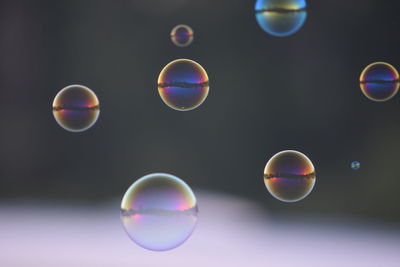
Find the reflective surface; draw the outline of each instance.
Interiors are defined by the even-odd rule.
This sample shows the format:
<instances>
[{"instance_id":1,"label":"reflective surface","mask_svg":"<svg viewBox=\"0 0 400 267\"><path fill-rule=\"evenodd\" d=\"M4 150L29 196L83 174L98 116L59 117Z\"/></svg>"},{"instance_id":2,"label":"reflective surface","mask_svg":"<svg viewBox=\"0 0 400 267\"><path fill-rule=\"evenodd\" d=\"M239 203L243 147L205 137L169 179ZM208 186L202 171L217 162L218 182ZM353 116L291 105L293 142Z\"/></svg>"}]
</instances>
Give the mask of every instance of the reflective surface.
<instances>
[{"instance_id":1,"label":"reflective surface","mask_svg":"<svg viewBox=\"0 0 400 267\"><path fill-rule=\"evenodd\" d=\"M142 247L150 250L161 251L172 249L180 245L188 239L196 226L198 210L196 198L189 186L180 179L172 175L163 173L155 173L143 177L133 183L124 195L121 205L121 219L125 229L130 238L136 243Z\"/></svg>"},{"instance_id":2,"label":"reflective surface","mask_svg":"<svg viewBox=\"0 0 400 267\"><path fill-rule=\"evenodd\" d=\"M158 91L165 104L176 110L185 111L194 109L203 103L207 96L209 91L209 84L208 75L201 65L194 61L187 59L178 59L166 65L161 72L158 78Z\"/></svg>"},{"instance_id":3,"label":"reflective surface","mask_svg":"<svg viewBox=\"0 0 400 267\"><path fill-rule=\"evenodd\" d=\"M267 163L264 170L264 183L270 193L279 200L287 202L296 202L306 197L312 190L314 186L316 178L314 166L307 156L297 151L291 150L287 150L275 154Z\"/></svg>"},{"instance_id":4,"label":"reflective surface","mask_svg":"<svg viewBox=\"0 0 400 267\"><path fill-rule=\"evenodd\" d=\"M274 36L282 37L289 36L293 34L299 30L303 25L307 17L306 4L305 0L257 0L255 5L256 19L261 28L266 32Z\"/></svg>"},{"instance_id":5,"label":"reflective surface","mask_svg":"<svg viewBox=\"0 0 400 267\"><path fill-rule=\"evenodd\" d=\"M182 25L178 25L173 28L170 34L172 42L176 45L180 47L184 47L189 45L192 43L194 36L193 30L189 26L181 24Z\"/></svg>"},{"instance_id":6,"label":"reflective surface","mask_svg":"<svg viewBox=\"0 0 400 267\"><path fill-rule=\"evenodd\" d=\"M81 132L86 130L93 126L97 120L100 112L99 103L98 99L95 93L87 87L80 85L72 85L67 87L66 87L59 92L54 99L52 108L54 117L60 126L69 131L74 132Z\"/></svg>"},{"instance_id":7,"label":"reflective surface","mask_svg":"<svg viewBox=\"0 0 400 267\"><path fill-rule=\"evenodd\" d=\"M399 86L399 75L396 69L391 65L387 63L383 62L376 62L367 66L362 72L360 76L360 86L362 91L365 96L374 101L381 102L391 99L398 92Z\"/></svg>"}]
</instances>

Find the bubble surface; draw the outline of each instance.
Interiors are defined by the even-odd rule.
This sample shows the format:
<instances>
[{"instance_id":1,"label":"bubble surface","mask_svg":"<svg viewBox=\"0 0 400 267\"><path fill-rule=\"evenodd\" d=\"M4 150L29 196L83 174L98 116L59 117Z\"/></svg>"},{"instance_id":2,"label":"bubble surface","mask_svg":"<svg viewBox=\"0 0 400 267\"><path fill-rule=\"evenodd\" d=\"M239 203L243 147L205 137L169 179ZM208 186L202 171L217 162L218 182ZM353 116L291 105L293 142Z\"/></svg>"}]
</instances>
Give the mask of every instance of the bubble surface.
<instances>
[{"instance_id":1,"label":"bubble surface","mask_svg":"<svg viewBox=\"0 0 400 267\"><path fill-rule=\"evenodd\" d=\"M191 44L194 38L194 33L191 27L181 24L182 25L178 25L173 28L170 34L172 42L177 46L181 47L185 47Z\"/></svg>"},{"instance_id":2,"label":"bubble surface","mask_svg":"<svg viewBox=\"0 0 400 267\"><path fill-rule=\"evenodd\" d=\"M180 111L186 111L194 109L201 105L207 97L209 92L209 81L207 73L202 66L193 60L185 59L177 59L166 65L161 72L158 78L158 91L165 104L174 109Z\"/></svg>"},{"instance_id":3,"label":"bubble surface","mask_svg":"<svg viewBox=\"0 0 400 267\"><path fill-rule=\"evenodd\" d=\"M267 163L264 170L264 183L270 193L279 200L286 202L295 202L304 199L312 190L316 180L316 176L314 166L307 156L297 151L291 150L287 150L275 154Z\"/></svg>"},{"instance_id":4,"label":"bubble surface","mask_svg":"<svg viewBox=\"0 0 400 267\"><path fill-rule=\"evenodd\" d=\"M71 132L81 132L86 130L93 126L98 119L100 111L98 98L94 92L85 86L79 85L72 85L64 88L58 93L54 99L52 107L54 117L58 124L63 128Z\"/></svg>"},{"instance_id":5,"label":"bubble surface","mask_svg":"<svg viewBox=\"0 0 400 267\"><path fill-rule=\"evenodd\" d=\"M306 4L305 0L257 0L255 5L256 19L260 27L266 32L274 36L282 37L289 36L297 32L303 25L307 17Z\"/></svg>"},{"instance_id":6,"label":"bubble surface","mask_svg":"<svg viewBox=\"0 0 400 267\"><path fill-rule=\"evenodd\" d=\"M367 66L362 72L360 76L360 87L362 92L365 96L371 100L379 102L387 101L388 100L395 96L398 91L399 87L399 74L395 68L391 65L387 63L383 62L376 62Z\"/></svg>"},{"instance_id":7,"label":"bubble surface","mask_svg":"<svg viewBox=\"0 0 400 267\"><path fill-rule=\"evenodd\" d=\"M187 184L177 177L169 174L161 173L153 173L145 176L139 179L131 185L123 197L121 205L121 219L125 229L130 238L137 244L142 247L150 250L161 251L169 250L177 247L186 241L192 233L196 225L198 212L197 202L194 194Z\"/></svg>"},{"instance_id":8,"label":"bubble surface","mask_svg":"<svg viewBox=\"0 0 400 267\"><path fill-rule=\"evenodd\" d=\"M351 168L354 170L358 170L360 167L360 162L358 161L353 161L351 164Z\"/></svg>"}]
</instances>

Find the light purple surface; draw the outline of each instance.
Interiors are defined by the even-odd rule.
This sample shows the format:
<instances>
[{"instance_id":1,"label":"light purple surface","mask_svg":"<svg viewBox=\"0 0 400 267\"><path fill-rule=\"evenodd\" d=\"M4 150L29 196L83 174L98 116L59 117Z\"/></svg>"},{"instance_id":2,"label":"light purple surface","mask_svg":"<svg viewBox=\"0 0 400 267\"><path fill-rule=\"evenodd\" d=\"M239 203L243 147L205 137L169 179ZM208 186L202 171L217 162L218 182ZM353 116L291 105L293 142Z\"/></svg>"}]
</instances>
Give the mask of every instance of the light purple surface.
<instances>
[{"instance_id":1,"label":"light purple surface","mask_svg":"<svg viewBox=\"0 0 400 267\"><path fill-rule=\"evenodd\" d=\"M64 205L47 205L20 203L0 204L0 267L30 266L51 267L90 266L229 266L259 266L288 267L314 266L323 267L354 266L371 267L382 266L389 267L400 266L400 236L398 227L388 227L382 224L365 224L361 221L343 222L323 220L313 223L309 220L301 222L290 219L276 221L256 206L245 200L223 195L196 192L200 209L198 225L192 236L186 243L174 250L165 252L156 252L148 251L134 244L124 232L119 217L119 201L94 208L87 206L68 207Z\"/></svg>"}]
</instances>

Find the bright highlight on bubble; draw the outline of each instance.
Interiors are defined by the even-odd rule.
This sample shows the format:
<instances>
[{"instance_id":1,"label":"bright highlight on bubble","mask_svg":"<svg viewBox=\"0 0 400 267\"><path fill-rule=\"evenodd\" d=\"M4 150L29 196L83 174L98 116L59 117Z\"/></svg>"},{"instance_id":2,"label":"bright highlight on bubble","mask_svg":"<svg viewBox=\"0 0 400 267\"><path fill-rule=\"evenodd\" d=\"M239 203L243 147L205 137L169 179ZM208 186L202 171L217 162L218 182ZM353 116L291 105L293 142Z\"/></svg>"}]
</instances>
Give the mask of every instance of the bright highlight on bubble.
<instances>
[{"instance_id":1,"label":"bright highlight on bubble","mask_svg":"<svg viewBox=\"0 0 400 267\"><path fill-rule=\"evenodd\" d=\"M360 162L356 161L353 161L351 164L351 168L354 170L358 170L360 167Z\"/></svg>"},{"instance_id":2,"label":"bright highlight on bubble","mask_svg":"<svg viewBox=\"0 0 400 267\"><path fill-rule=\"evenodd\" d=\"M187 240L192 233L196 225L198 212L197 202L194 194L188 185L180 179L172 175L163 173L156 173L147 175L139 179L131 185L123 197L121 205L121 219L125 229L130 238L138 245L149 250L160 251L170 250L179 246Z\"/></svg>"},{"instance_id":3,"label":"bright highlight on bubble","mask_svg":"<svg viewBox=\"0 0 400 267\"><path fill-rule=\"evenodd\" d=\"M205 100L209 91L209 81L207 73L202 66L193 60L185 59L179 59L171 62L164 67L158 78L158 91L165 104L174 109L180 111L186 111L194 109L201 105Z\"/></svg>"},{"instance_id":4,"label":"bright highlight on bubble","mask_svg":"<svg viewBox=\"0 0 400 267\"><path fill-rule=\"evenodd\" d=\"M396 95L398 91L399 87L399 74L395 68L391 65L387 63L383 62L376 62L367 66L362 72L360 76L360 87L364 95L371 100L379 102L387 101Z\"/></svg>"},{"instance_id":5,"label":"bright highlight on bubble","mask_svg":"<svg viewBox=\"0 0 400 267\"><path fill-rule=\"evenodd\" d=\"M316 180L316 176L314 166L307 156L297 151L291 150L287 150L275 154L267 163L264 170L264 183L270 193L279 200L286 202L295 202L303 199L308 195L309 195L313 188Z\"/></svg>"},{"instance_id":6,"label":"bright highlight on bubble","mask_svg":"<svg viewBox=\"0 0 400 267\"><path fill-rule=\"evenodd\" d=\"M52 108L54 117L59 125L66 130L72 132L81 132L86 130L93 126L97 120L100 112L99 103L98 99L95 93L87 87L80 85L72 85L64 88L57 94L53 102Z\"/></svg>"},{"instance_id":7,"label":"bright highlight on bubble","mask_svg":"<svg viewBox=\"0 0 400 267\"><path fill-rule=\"evenodd\" d=\"M192 28L186 25L180 24L182 25L178 25L173 28L170 34L172 42L177 46L181 47L185 47L191 44L193 40L194 36L194 34Z\"/></svg>"},{"instance_id":8,"label":"bright highlight on bubble","mask_svg":"<svg viewBox=\"0 0 400 267\"><path fill-rule=\"evenodd\" d=\"M297 32L303 25L307 17L306 4L305 0L257 0L255 5L256 19L260 27L266 32L274 36L282 37L289 36Z\"/></svg>"}]
</instances>

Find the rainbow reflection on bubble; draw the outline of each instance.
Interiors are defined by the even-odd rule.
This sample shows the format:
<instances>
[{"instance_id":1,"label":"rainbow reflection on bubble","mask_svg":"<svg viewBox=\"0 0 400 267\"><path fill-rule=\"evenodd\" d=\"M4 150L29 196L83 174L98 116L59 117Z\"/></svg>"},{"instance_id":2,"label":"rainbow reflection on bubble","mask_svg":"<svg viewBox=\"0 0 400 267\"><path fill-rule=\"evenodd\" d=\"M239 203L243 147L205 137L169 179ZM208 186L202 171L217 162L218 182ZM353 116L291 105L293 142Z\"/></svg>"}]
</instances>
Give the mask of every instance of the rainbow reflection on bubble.
<instances>
[{"instance_id":1,"label":"rainbow reflection on bubble","mask_svg":"<svg viewBox=\"0 0 400 267\"><path fill-rule=\"evenodd\" d=\"M173 28L170 34L171 39L174 44L180 47L185 47L191 44L193 40L194 36L194 34L192 28L186 25L180 24L182 25L178 25Z\"/></svg>"},{"instance_id":2,"label":"rainbow reflection on bubble","mask_svg":"<svg viewBox=\"0 0 400 267\"><path fill-rule=\"evenodd\" d=\"M399 74L395 68L391 65L387 63L383 62L376 62L367 66L362 72L360 76L360 87L363 94L368 98L373 101L382 102L390 99L395 96L398 91L399 87Z\"/></svg>"},{"instance_id":3,"label":"rainbow reflection on bubble","mask_svg":"<svg viewBox=\"0 0 400 267\"><path fill-rule=\"evenodd\" d=\"M54 117L59 125L66 130L73 132L81 132L86 130L93 126L97 120L100 112L99 103L98 99L95 93L87 87L80 85L72 85L64 88L58 93L54 99L52 107Z\"/></svg>"},{"instance_id":4,"label":"rainbow reflection on bubble","mask_svg":"<svg viewBox=\"0 0 400 267\"><path fill-rule=\"evenodd\" d=\"M194 61L187 59L177 59L166 65L161 72L158 78L158 91L165 104L174 109L180 111L186 111L194 109L201 105L205 100L209 92L209 80L206 72L201 65Z\"/></svg>"},{"instance_id":5,"label":"rainbow reflection on bubble","mask_svg":"<svg viewBox=\"0 0 400 267\"><path fill-rule=\"evenodd\" d=\"M158 251L163 251L172 249L177 247L186 241L192 233L196 225L198 212L197 202L194 194L189 186L180 179L172 175L163 173L154 173L142 177L132 184L126 192L122 200L121 207L121 219L125 229L130 238L141 247L151 250Z\"/></svg>"},{"instance_id":6,"label":"rainbow reflection on bubble","mask_svg":"<svg viewBox=\"0 0 400 267\"><path fill-rule=\"evenodd\" d=\"M257 0L255 5L256 19L260 27L266 32L274 36L283 37L291 35L298 31L303 25L307 17L306 4L305 0Z\"/></svg>"},{"instance_id":7,"label":"rainbow reflection on bubble","mask_svg":"<svg viewBox=\"0 0 400 267\"><path fill-rule=\"evenodd\" d=\"M297 151L291 150L287 150L275 154L267 163L264 170L264 183L270 193L279 200L286 202L294 202L304 199L312 190L316 180L316 176L314 166L307 156Z\"/></svg>"}]
</instances>

